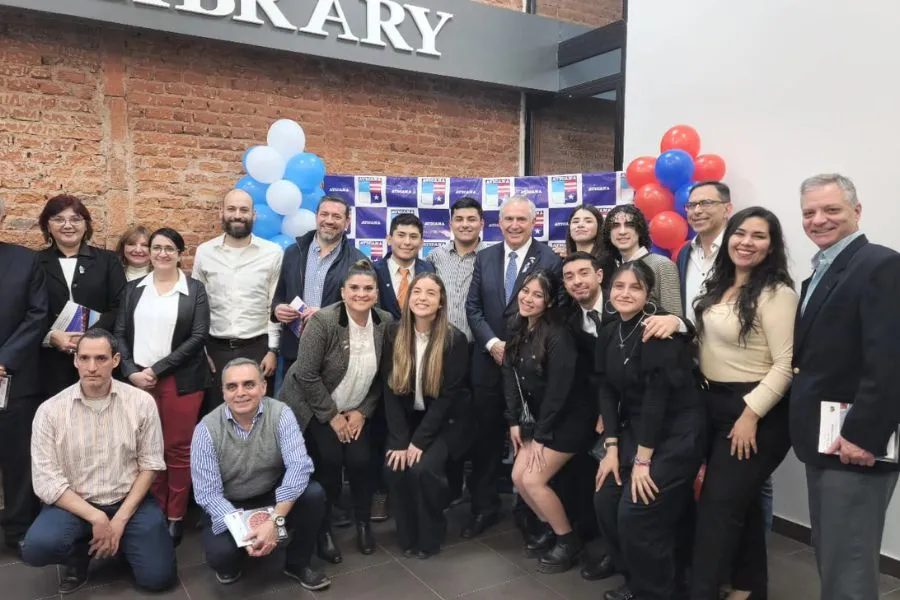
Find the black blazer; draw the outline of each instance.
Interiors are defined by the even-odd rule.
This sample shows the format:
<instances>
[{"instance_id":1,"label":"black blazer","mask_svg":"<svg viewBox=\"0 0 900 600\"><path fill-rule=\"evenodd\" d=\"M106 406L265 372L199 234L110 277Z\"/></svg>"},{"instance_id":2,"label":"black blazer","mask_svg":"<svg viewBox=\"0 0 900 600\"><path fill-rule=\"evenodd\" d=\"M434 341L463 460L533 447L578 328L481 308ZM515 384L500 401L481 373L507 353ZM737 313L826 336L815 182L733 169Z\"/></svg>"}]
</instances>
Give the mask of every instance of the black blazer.
<instances>
[{"instance_id":1,"label":"black blazer","mask_svg":"<svg viewBox=\"0 0 900 600\"><path fill-rule=\"evenodd\" d=\"M534 270L541 269L551 271L558 282L561 274L561 258L546 245L534 239L523 261L508 303L505 298L504 275L505 243L498 243L479 252L476 257L473 275L466 302L468 321L473 334L475 346L472 361L472 384L483 386L497 386L501 379L501 371L485 347L489 340L495 337L506 342L508 321L518 311L517 296L526 276Z\"/></svg>"},{"instance_id":2,"label":"black blazer","mask_svg":"<svg viewBox=\"0 0 900 600\"><path fill-rule=\"evenodd\" d=\"M388 312L398 321L401 316L400 306L397 300L396 292L393 288L388 261L391 255L390 251L384 258L374 263L374 269L377 275L378 287L378 307ZM431 263L417 258L414 265L414 273L417 275L424 272L435 273L435 266Z\"/></svg>"},{"instance_id":3,"label":"black blazer","mask_svg":"<svg viewBox=\"0 0 900 600\"><path fill-rule=\"evenodd\" d=\"M819 467L850 470L866 473L897 470L898 466L878 461L874 468L842 465L838 457L818 453L818 435L820 420L820 402L825 401L853 403L842 428L842 437L876 455L883 454L890 435L897 430L900 419L900 314L896 306L900 294L900 254L886 247L870 243L861 235L839 254L815 289L802 316L800 310L807 293L809 280L804 281L795 324L793 361L794 375L790 397L791 440L800 461Z\"/></svg>"},{"instance_id":4,"label":"black blazer","mask_svg":"<svg viewBox=\"0 0 900 600\"><path fill-rule=\"evenodd\" d=\"M44 270L40 267L36 253L21 246L0 242L0 280L3 286L3 292L0 296L0 363L12 377L10 384L10 401L20 398L40 395L39 354L42 340L47 328L47 295Z\"/></svg>"},{"instance_id":5,"label":"black blazer","mask_svg":"<svg viewBox=\"0 0 900 600\"><path fill-rule=\"evenodd\" d=\"M137 286L144 278L128 282L115 327L115 332L121 355L120 369L125 379L149 366L158 379L174 375L179 396L206 389L211 381L211 374L204 348L209 335L210 321L210 310L204 285L196 279L186 277L189 295L179 294L177 319L173 336L171 353L153 365L137 365L133 360L134 336L134 311L146 288Z\"/></svg>"},{"instance_id":6,"label":"black blazer","mask_svg":"<svg viewBox=\"0 0 900 600\"><path fill-rule=\"evenodd\" d=\"M113 252L85 244L79 250L72 286L72 301L100 313L100 317L95 326L113 332L122 294L126 283L125 273L120 258ZM45 272L48 298L48 316L44 336L48 331L70 298L64 274L58 260L62 255L54 245L39 252L39 262ZM45 395L49 398L79 380L71 355L61 352L54 348L41 348L41 376Z\"/></svg>"},{"instance_id":7,"label":"black blazer","mask_svg":"<svg viewBox=\"0 0 900 600\"><path fill-rule=\"evenodd\" d=\"M468 451L471 441L475 438L472 399L468 378L468 342L466 336L451 324L451 335L444 349L444 369L442 386L437 398L424 396L425 414L415 431L410 432L410 421L414 411L414 392L399 396L394 393L388 384L392 372L394 344L399 326L393 322L387 333L385 350L382 354L381 372L384 385L385 411L388 429L387 449L392 450L405 450L411 443L423 451L428 449L437 437L444 439L453 458L460 458Z\"/></svg>"}]
</instances>

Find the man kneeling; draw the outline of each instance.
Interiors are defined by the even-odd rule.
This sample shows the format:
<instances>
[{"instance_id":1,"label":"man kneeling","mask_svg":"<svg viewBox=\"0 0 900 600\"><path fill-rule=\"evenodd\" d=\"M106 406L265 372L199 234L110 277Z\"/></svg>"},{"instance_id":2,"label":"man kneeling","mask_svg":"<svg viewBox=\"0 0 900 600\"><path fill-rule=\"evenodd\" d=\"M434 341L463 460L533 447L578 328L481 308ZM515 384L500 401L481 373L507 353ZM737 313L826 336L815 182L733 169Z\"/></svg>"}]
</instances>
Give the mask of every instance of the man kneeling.
<instances>
[{"instance_id":1,"label":"man kneeling","mask_svg":"<svg viewBox=\"0 0 900 600\"><path fill-rule=\"evenodd\" d=\"M59 588L60 594L71 594L86 584L91 556L105 558L121 553L133 572L137 586L150 591L161 591L174 585L177 580L176 558L166 519L156 501L148 493L157 471L165 471L162 431L155 400L147 392L114 380L112 374L120 360L115 339L103 329L91 329L81 337L73 358L81 380L47 401L38 408L34 421L31 447L33 488L45 506L26 534L22 547L23 562L33 566L60 564L65 567Z\"/></svg>"},{"instance_id":2,"label":"man kneeling","mask_svg":"<svg viewBox=\"0 0 900 600\"><path fill-rule=\"evenodd\" d=\"M292 539L287 546L284 573L309 590L324 589L331 583L324 573L312 567L310 561L315 545L316 535L325 512L325 494L323 488L309 477L314 469L294 414L286 405L265 395L266 383L258 363L239 357L226 364L222 372L224 403L202 419L195 429L191 452L191 469L196 501L209 516L202 539L207 563L214 569L218 581L223 584L234 583L240 576L244 556L259 557L272 553L278 545L280 533L292 532ZM274 505L274 516L254 529L244 540L252 543L244 548L239 547L226 525L225 517L239 509L256 509Z\"/></svg>"}]
</instances>

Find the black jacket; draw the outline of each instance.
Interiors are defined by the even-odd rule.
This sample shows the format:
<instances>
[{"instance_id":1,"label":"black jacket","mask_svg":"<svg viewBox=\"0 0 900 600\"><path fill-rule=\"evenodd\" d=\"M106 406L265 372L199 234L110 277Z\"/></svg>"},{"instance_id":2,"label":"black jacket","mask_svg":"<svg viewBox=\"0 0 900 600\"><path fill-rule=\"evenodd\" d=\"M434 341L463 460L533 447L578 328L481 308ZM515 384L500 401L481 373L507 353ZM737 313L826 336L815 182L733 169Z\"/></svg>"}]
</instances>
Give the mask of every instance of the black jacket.
<instances>
[{"instance_id":1,"label":"black jacket","mask_svg":"<svg viewBox=\"0 0 900 600\"><path fill-rule=\"evenodd\" d=\"M827 456L818 452L818 436L822 401L846 402L853 405L846 417L841 432L843 438L877 455L883 454L890 435L896 432L900 418L900 315L897 309L897 300L900 296L900 254L889 248L870 243L861 235L838 255L814 290L801 316L800 312L810 281L804 281L795 324L793 362L794 374L790 396L791 441L798 458L805 463L820 467L868 473L898 470L898 465L878 461L874 467L843 465L837 456Z\"/></svg>"},{"instance_id":2,"label":"black jacket","mask_svg":"<svg viewBox=\"0 0 900 600\"><path fill-rule=\"evenodd\" d=\"M405 450L411 443L421 450L427 450L439 436L445 440L452 457L459 458L465 454L475 436L473 428L475 423L468 377L469 365L468 342L466 336L451 324L451 335L444 349L443 381L438 398L424 396L425 414L415 431L410 431L410 417L414 411L414 392L399 396L394 393L388 384L392 371L394 343L399 326L395 323L390 326L386 339L387 343L383 352L381 369L384 386L385 411L388 429L387 450Z\"/></svg>"},{"instance_id":3,"label":"black jacket","mask_svg":"<svg viewBox=\"0 0 900 600\"><path fill-rule=\"evenodd\" d=\"M10 384L10 400L40 395L39 353L42 339L47 329L47 296L44 270L40 267L36 253L23 247L0 242L0 279L3 289L0 299L0 363L12 377Z\"/></svg>"},{"instance_id":4,"label":"black jacket","mask_svg":"<svg viewBox=\"0 0 900 600\"><path fill-rule=\"evenodd\" d=\"M390 251L385 257L374 264L374 268L377 276L378 284L378 306L392 315L394 319L399 320L401 316L400 306L397 300L396 293L393 287L388 261L391 255ZM414 265L414 273L417 275L421 273L435 273L435 268L432 263L416 258Z\"/></svg>"},{"instance_id":5,"label":"black jacket","mask_svg":"<svg viewBox=\"0 0 900 600\"><path fill-rule=\"evenodd\" d=\"M206 389L211 381L211 374L205 352L205 345L209 335L210 311L204 284L190 277L186 277L189 295L179 294L177 319L173 335L171 353L153 365L138 365L133 361L134 335L134 311L146 288L137 286L143 278L128 283L115 326L115 334L118 341L121 358L120 370L125 379L149 366L159 380L173 374L179 396Z\"/></svg>"},{"instance_id":6,"label":"black jacket","mask_svg":"<svg viewBox=\"0 0 900 600\"><path fill-rule=\"evenodd\" d=\"M280 304L290 304L296 296L305 301L305 276L309 248L316 234L314 230L296 238L296 243L285 251L280 274L273 300L271 319L275 323L274 308ZM365 255L360 252L345 235L339 245L339 254L328 270L325 278L320 307L325 307L341 301L340 288L349 269L355 262L366 259ZM288 361L297 359L298 338L286 327L282 327L280 342L281 353Z\"/></svg>"},{"instance_id":7,"label":"black jacket","mask_svg":"<svg viewBox=\"0 0 900 600\"><path fill-rule=\"evenodd\" d=\"M79 251L71 290L73 302L100 313L100 319L94 326L113 332L122 294L126 284L125 272L119 257L111 251L83 244ZM46 285L48 297L48 314L45 335L69 300L69 290L59 260L62 255L54 245L39 252L39 261L46 275ZM41 374L45 397L52 397L79 379L71 355L52 348L41 348Z\"/></svg>"}]
</instances>

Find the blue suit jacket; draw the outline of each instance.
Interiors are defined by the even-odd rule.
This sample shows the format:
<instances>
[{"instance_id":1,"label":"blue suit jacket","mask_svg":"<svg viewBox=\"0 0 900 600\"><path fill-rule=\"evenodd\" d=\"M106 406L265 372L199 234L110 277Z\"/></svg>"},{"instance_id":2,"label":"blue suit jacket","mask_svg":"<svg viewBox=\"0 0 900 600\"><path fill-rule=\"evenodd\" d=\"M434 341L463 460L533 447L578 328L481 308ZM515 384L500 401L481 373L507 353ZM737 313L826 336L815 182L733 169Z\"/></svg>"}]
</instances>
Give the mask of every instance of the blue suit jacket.
<instances>
[{"instance_id":1,"label":"blue suit jacket","mask_svg":"<svg viewBox=\"0 0 900 600\"><path fill-rule=\"evenodd\" d=\"M396 291L393 287L388 263L391 253L389 252L384 258L374 263L374 269L376 273L378 281L378 294L379 292L378 304L379 308L388 312L393 316L395 320L399 320L401 316L400 306L397 300ZM414 267L414 273L417 275L424 272L435 273L435 267L429 262L417 258Z\"/></svg>"},{"instance_id":2,"label":"blue suit jacket","mask_svg":"<svg viewBox=\"0 0 900 600\"><path fill-rule=\"evenodd\" d=\"M686 292L686 278L687 270L691 249L691 245L687 243L681 250L675 260L678 271L682 303L682 310L684 315L688 315Z\"/></svg>"},{"instance_id":3,"label":"blue suit jacket","mask_svg":"<svg viewBox=\"0 0 900 600\"><path fill-rule=\"evenodd\" d=\"M495 337L505 342L507 338L507 326L510 318L517 313L517 295L526 276L533 271L540 269L551 271L555 278L555 285L559 284L561 273L561 259L545 244L534 239L522 262L509 303L505 299L504 243L496 244L479 252L476 257L473 275L466 303L468 321L474 337L475 349L473 356L472 379L475 385L490 386L499 384L501 375L500 369L485 348L487 342Z\"/></svg>"}]
</instances>

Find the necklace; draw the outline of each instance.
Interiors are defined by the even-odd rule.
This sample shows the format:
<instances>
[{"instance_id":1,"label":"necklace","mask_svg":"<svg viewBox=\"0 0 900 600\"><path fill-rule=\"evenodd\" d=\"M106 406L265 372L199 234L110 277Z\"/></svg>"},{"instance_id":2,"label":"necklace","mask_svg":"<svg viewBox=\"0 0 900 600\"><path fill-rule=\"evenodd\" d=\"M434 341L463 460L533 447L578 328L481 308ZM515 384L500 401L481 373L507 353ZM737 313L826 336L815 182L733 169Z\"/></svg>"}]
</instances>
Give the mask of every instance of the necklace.
<instances>
[{"instance_id":1,"label":"necklace","mask_svg":"<svg viewBox=\"0 0 900 600\"><path fill-rule=\"evenodd\" d=\"M622 324L620 321L618 328L619 345L620 350L624 348L627 341L640 327L641 321L639 320L632 330L627 335L623 337L622 332Z\"/></svg>"}]
</instances>

